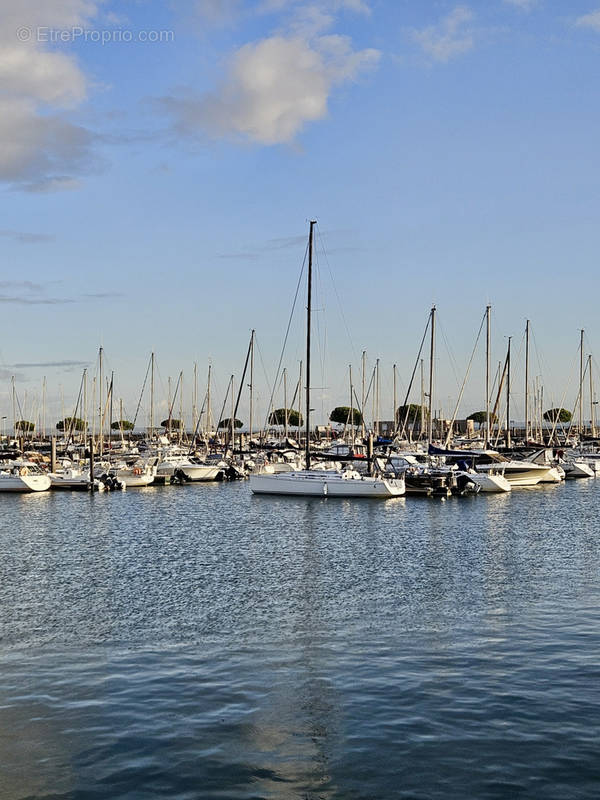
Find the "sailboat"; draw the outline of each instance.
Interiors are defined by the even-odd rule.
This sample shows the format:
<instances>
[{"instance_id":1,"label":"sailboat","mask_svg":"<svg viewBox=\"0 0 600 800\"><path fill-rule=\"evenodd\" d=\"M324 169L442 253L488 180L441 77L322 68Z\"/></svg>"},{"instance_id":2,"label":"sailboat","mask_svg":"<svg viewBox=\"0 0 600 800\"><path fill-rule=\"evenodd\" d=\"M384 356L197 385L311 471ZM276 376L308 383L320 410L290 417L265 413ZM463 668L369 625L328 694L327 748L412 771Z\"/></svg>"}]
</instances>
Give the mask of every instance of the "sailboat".
<instances>
[{"instance_id":1,"label":"sailboat","mask_svg":"<svg viewBox=\"0 0 600 800\"><path fill-rule=\"evenodd\" d=\"M331 470L311 468L310 429L311 308L312 296L312 273L314 230L317 221L310 220L308 255L306 369L306 405L305 420L306 426L305 469L286 472L252 474L250 478L250 489L255 494L267 494L311 496L325 496L355 498L361 497L382 498L398 497L405 494L405 484L403 478L364 476L353 470Z\"/></svg>"}]
</instances>

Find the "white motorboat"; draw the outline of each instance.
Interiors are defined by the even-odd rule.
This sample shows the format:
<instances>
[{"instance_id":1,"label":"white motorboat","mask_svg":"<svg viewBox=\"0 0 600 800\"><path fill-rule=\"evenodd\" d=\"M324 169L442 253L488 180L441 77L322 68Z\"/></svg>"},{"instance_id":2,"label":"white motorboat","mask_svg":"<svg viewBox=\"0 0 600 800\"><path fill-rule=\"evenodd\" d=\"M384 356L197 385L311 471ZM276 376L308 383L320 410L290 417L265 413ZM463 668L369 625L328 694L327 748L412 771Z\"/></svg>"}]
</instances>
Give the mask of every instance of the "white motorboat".
<instances>
[{"instance_id":1,"label":"white motorboat","mask_svg":"<svg viewBox=\"0 0 600 800\"><path fill-rule=\"evenodd\" d=\"M136 464L132 466L121 466L111 469L109 474L114 476L117 480L125 488L143 488L153 483L156 471L156 467L148 464Z\"/></svg>"},{"instance_id":2,"label":"white motorboat","mask_svg":"<svg viewBox=\"0 0 600 800\"><path fill-rule=\"evenodd\" d=\"M250 488L254 494L270 494L364 498L385 498L398 497L405 494L405 484L403 478L385 478L364 476L354 470L330 470L311 469L283 472L265 472L250 475Z\"/></svg>"},{"instance_id":3,"label":"white motorboat","mask_svg":"<svg viewBox=\"0 0 600 800\"><path fill-rule=\"evenodd\" d=\"M51 483L50 477L40 469L38 465L29 461L17 460L13 460L0 464L0 492L4 491L9 492L39 492L49 490Z\"/></svg>"},{"instance_id":4,"label":"white motorboat","mask_svg":"<svg viewBox=\"0 0 600 800\"><path fill-rule=\"evenodd\" d=\"M162 460L158 465L156 469L156 475L164 480L173 477L182 476L185 480L193 482L210 481L218 480L222 473L224 468L220 462L213 464L206 464L191 458L178 455L169 455Z\"/></svg>"},{"instance_id":5,"label":"white motorboat","mask_svg":"<svg viewBox=\"0 0 600 800\"><path fill-rule=\"evenodd\" d=\"M56 490L85 491L90 490L90 477L89 470L82 470L75 467L66 467L49 474L51 482L51 489ZM94 491L104 491L105 485L95 477L94 482Z\"/></svg>"},{"instance_id":6,"label":"white motorboat","mask_svg":"<svg viewBox=\"0 0 600 800\"><path fill-rule=\"evenodd\" d=\"M595 470L587 463L583 460L576 459L560 462L567 479L584 478L595 477Z\"/></svg>"},{"instance_id":7,"label":"white motorboat","mask_svg":"<svg viewBox=\"0 0 600 800\"><path fill-rule=\"evenodd\" d=\"M478 472L489 474L496 474L500 472L512 487L534 486L546 479L554 465L516 459L510 460L493 451L489 451L484 455L485 461L479 457L476 467Z\"/></svg>"},{"instance_id":8,"label":"white motorboat","mask_svg":"<svg viewBox=\"0 0 600 800\"><path fill-rule=\"evenodd\" d=\"M479 492L490 493L499 493L511 491L511 484L502 474L491 471L487 472L479 472L472 470L465 471L467 472L460 471L456 474L465 474L474 483L479 487Z\"/></svg>"}]
</instances>

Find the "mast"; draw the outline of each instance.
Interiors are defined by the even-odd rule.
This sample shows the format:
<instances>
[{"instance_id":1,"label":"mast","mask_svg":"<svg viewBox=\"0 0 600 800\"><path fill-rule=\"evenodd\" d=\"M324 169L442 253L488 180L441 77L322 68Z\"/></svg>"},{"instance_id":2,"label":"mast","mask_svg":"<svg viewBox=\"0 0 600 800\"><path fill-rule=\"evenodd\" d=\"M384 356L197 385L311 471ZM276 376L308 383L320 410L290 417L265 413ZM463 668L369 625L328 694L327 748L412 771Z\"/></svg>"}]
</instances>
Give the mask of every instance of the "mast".
<instances>
[{"instance_id":1,"label":"mast","mask_svg":"<svg viewBox=\"0 0 600 800\"><path fill-rule=\"evenodd\" d=\"M285 367L283 370L283 377L284 399L284 437L287 441L288 435L288 420L287 393L287 370Z\"/></svg>"},{"instance_id":2,"label":"mast","mask_svg":"<svg viewBox=\"0 0 600 800\"><path fill-rule=\"evenodd\" d=\"M87 368L84 368L84 372L83 374L84 378L83 393L83 422L82 443L85 444L86 437L88 426L88 408L87 385Z\"/></svg>"},{"instance_id":3,"label":"mast","mask_svg":"<svg viewBox=\"0 0 600 800\"><path fill-rule=\"evenodd\" d=\"M155 380L155 376L154 372L155 366L155 355L153 351L151 354L151 389L150 412L150 441L152 441L153 434L154 430L154 402Z\"/></svg>"},{"instance_id":4,"label":"mast","mask_svg":"<svg viewBox=\"0 0 600 800\"><path fill-rule=\"evenodd\" d=\"M209 363L208 369L207 386L207 411L206 424L207 437L210 437L211 413L211 369L212 365Z\"/></svg>"},{"instance_id":5,"label":"mast","mask_svg":"<svg viewBox=\"0 0 600 800\"><path fill-rule=\"evenodd\" d=\"M306 351L306 435L305 452L306 470L310 469L310 370L311 366L310 362L311 350L311 321L312 299L312 279L313 257L313 243L315 220L310 220L309 242L308 275L307 308L307 328Z\"/></svg>"},{"instance_id":6,"label":"mast","mask_svg":"<svg viewBox=\"0 0 600 800\"><path fill-rule=\"evenodd\" d=\"M590 405L590 423L591 435L594 439L596 434L595 427L594 412L593 391L592 368L592 358L591 353L588 357L589 383Z\"/></svg>"},{"instance_id":7,"label":"mast","mask_svg":"<svg viewBox=\"0 0 600 800\"><path fill-rule=\"evenodd\" d=\"M375 430L375 434L378 438L380 430L379 420L380 422L380 369L379 371L380 360L378 357L376 360L376 383L375 381L376 399L375 403L376 411L375 424L374 426Z\"/></svg>"},{"instance_id":8,"label":"mast","mask_svg":"<svg viewBox=\"0 0 600 800\"><path fill-rule=\"evenodd\" d=\"M425 413L424 404L425 400L424 381L424 361L421 357L420 362L420 422L419 439L422 439L424 437L425 425ZM414 420L413 422L413 434L414 432Z\"/></svg>"},{"instance_id":9,"label":"mast","mask_svg":"<svg viewBox=\"0 0 600 800\"><path fill-rule=\"evenodd\" d=\"M254 346L255 330L253 329L251 333L250 348L250 377L249 390L250 394L249 405L249 442L252 438L253 428L254 400Z\"/></svg>"},{"instance_id":10,"label":"mast","mask_svg":"<svg viewBox=\"0 0 600 800\"><path fill-rule=\"evenodd\" d=\"M526 346L525 369L525 444L527 444L529 440L529 345L530 325L530 321L526 320Z\"/></svg>"},{"instance_id":11,"label":"mast","mask_svg":"<svg viewBox=\"0 0 600 800\"><path fill-rule=\"evenodd\" d=\"M103 360L103 347L101 346L99 350L99 437L100 435L99 443L99 454L101 460L103 456L103 421L104 423L103 414ZM63 414L63 420L64 418L64 412Z\"/></svg>"},{"instance_id":12,"label":"mast","mask_svg":"<svg viewBox=\"0 0 600 800\"><path fill-rule=\"evenodd\" d=\"M490 359L491 337L491 321L490 317L491 305L488 304L486 308L486 374L485 378L486 384L486 426L485 449L489 449L490 437L491 418L490 413Z\"/></svg>"},{"instance_id":13,"label":"mast","mask_svg":"<svg viewBox=\"0 0 600 800\"><path fill-rule=\"evenodd\" d=\"M179 400L179 431L178 442L181 446L184 428L183 409L183 370L180 373Z\"/></svg>"},{"instance_id":14,"label":"mast","mask_svg":"<svg viewBox=\"0 0 600 800\"><path fill-rule=\"evenodd\" d=\"M15 376L12 376L11 380L12 384L12 396L13 418L13 436L16 440L17 432L16 404L16 395L15 380Z\"/></svg>"},{"instance_id":15,"label":"mast","mask_svg":"<svg viewBox=\"0 0 600 800\"><path fill-rule=\"evenodd\" d=\"M362 363L362 381L361 404L361 414L362 416L361 433L363 440L365 436L365 379L366 357L366 352L367 351L363 350L361 359Z\"/></svg>"},{"instance_id":16,"label":"mast","mask_svg":"<svg viewBox=\"0 0 600 800\"><path fill-rule=\"evenodd\" d=\"M234 375L231 375L231 419L230 423L231 431L230 435L231 439L231 447L232 459L234 454L235 444L235 409L234 386Z\"/></svg>"},{"instance_id":17,"label":"mast","mask_svg":"<svg viewBox=\"0 0 600 800\"><path fill-rule=\"evenodd\" d=\"M579 391L579 433L581 437L583 422L583 364L584 330L582 329L580 333L580 368Z\"/></svg>"},{"instance_id":18,"label":"mast","mask_svg":"<svg viewBox=\"0 0 600 800\"><path fill-rule=\"evenodd\" d=\"M506 396L506 447L510 448L511 444L510 423L510 379L511 357L511 341L512 337L508 337L508 345L506 366L507 370L506 375L507 379Z\"/></svg>"},{"instance_id":19,"label":"mast","mask_svg":"<svg viewBox=\"0 0 600 800\"><path fill-rule=\"evenodd\" d=\"M197 426L198 421L197 408L198 389L197 372L197 363L194 361L193 377L192 400L192 429L195 433Z\"/></svg>"},{"instance_id":20,"label":"mast","mask_svg":"<svg viewBox=\"0 0 600 800\"><path fill-rule=\"evenodd\" d=\"M349 416L351 436L351 445L354 446L354 419L353 396L352 369L352 366L350 363L349 368L349 379L350 401L350 414Z\"/></svg>"},{"instance_id":21,"label":"mast","mask_svg":"<svg viewBox=\"0 0 600 800\"><path fill-rule=\"evenodd\" d=\"M114 371L111 371L110 392L109 420L109 450L112 450L112 432L113 410L113 389Z\"/></svg>"},{"instance_id":22,"label":"mast","mask_svg":"<svg viewBox=\"0 0 600 800\"><path fill-rule=\"evenodd\" d=\"M298 415L297 438L299 444L300 442L300 432L301 422L300 424L301 395L303 379L303 363L300 359L299 366L299 378L297 394L298 398L298 405L299 411Z\"/></svg>"},{"instance_id":23,"label":"mast","mask_svg":"<svg viewBox=\"0 0 600 800\"><path fill-rule=\"evenodd\" d=\"M431 330L430 353L429 378L428 418L428 443L431 444L433 436L433 398L434 376L435 341L435 318L436 308L434 305L431 310Z\"/></svg>"},{"instance_id":24,"label":"mast","mask_svg":"<svg viewBox=\"0 0 600 800\"><path fill-rule=\"evenodd\" d=\"M397 421L396 417L397 401L397 368L395 363L393 366L393 422L394 430L396 429Z\"/></svg>"}]
</instances>

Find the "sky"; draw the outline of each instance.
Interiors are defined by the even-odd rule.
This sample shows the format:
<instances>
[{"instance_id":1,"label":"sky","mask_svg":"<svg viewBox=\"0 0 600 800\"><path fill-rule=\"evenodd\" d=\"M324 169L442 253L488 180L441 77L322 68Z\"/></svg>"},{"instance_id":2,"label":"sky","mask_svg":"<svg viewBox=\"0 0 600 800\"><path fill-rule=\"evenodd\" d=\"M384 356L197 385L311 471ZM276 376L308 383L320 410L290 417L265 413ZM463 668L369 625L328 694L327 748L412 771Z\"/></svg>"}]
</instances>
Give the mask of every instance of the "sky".
<instances>
[{"instance_id":1,"label":"sky","mask_svg":"<svg viewBox=\"0 0 600 800\"><path fill-rule=\"evenodd\" d=\"M40 419L42 382L45 377L47 421L72 412L85 368L91 382L98 374L98 349L105 350L105 376L114 370L115 404L122 398L126 417L147 424L148 390L140 397L151 351L158 366L157 415L168 409L168 377L173 388L182 370L185 413L190 416L193 364L197 364L200 405L211 364L214 412L217 416L231 375L238 386L251 332L256 331L255 367L256 417L264 421L280 362L294 386L304 352L304 262L310 218L317 220L312 398L316 421L324 421L334 406L349 404L349 365L360 397L362 351L366 351L366 382L379 358L381 418L391 418L394 363L397 367L397 399L403 401L431 306L437 307L434 407L450 417L472 357L458 417L484 408L485 343L479 332L486 305L492 305L492 373L512 336L514 416L523 419L525 323L531 321L530 392L543 388L545 405L575 406L580 330L585 329L585 355L597 353L600 341L598 314L600 84L600 7L597 0L482 0L463 3L410 0L3 0L0 10L0 243L3 265L0 288L4 336L0 345L0 413L12 421L12 376L22 417ZM238 416L248 423L248 398L244 390ZM284 405L280 387L272 395L275 407ZM303 284L292 315L298 280ZM409 399L419 401L418 384Z\"/></svg>"}]
</instances>

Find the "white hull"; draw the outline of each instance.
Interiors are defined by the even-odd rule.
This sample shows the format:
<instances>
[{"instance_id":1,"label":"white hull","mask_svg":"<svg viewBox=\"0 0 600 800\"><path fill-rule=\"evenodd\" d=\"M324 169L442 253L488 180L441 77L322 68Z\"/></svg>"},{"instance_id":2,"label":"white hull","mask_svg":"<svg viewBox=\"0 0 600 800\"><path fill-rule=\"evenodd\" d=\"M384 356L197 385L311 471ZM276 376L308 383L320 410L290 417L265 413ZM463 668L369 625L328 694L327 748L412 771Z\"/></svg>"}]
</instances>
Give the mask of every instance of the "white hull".
<instances>
[{"instance_id":1,"label":"white hull","mask_svg":"<svg viewBox=\"0 0 600 800\"><path fill-rule=\"evenodd\" d=\"M263 473L250 476L250 488L254 494L273 494L307 496L356 497L386 498L402 496L405 492L404 479L385 479L366 477L353 473L349 478L343 473L324 470L302 470L287 473L269 474Z\"/></svg>"},{"instance_id":2,"label":"white hull","mask_svg":"<svg viewBox=\"0 0 600 800\"><path fill-rule=\"evenodd\" d=\"M587 463L580 461L566 462L563 468L564 468L567 479L581 478L595 477L595 472Z\"/></svg>"},{"instance_id":3,"label":"white hull","mask_svg":"<svg viewBox=\"0 0 600 800\"><path fill-rule=\"evenodd\" d=\"M499 493L511 491L511 484L506 478L501 475L492 475L481 473L466 473L471 481L480 487L480 492L489 493Z\"/></svg>"},{"instance_id":4,"label":"white hull","mask_svg":"<svg viewBox=\"0 0 600 800\"><path fill-rule=\"evenodd\" d=\"M51 483L50 478L46 475L28 475L24 476L9 474L0 474L0 492L39 492L49 490Z\"/></svg>"},{"instance_id":5,"label":"white hull","mask_svg":"<svg viewBox=\"0 0 600 800\"><path fill-rule=\"evenodd\" d=\"M219 466L207 465L185 464L178 467L185 475L187 479L193 482L208 481L215 481L222 470Z\"/></svg>"},{"instance_id":6,"label":"white hull","mask_svg":"<svg viewBox=\"0 0 600 800\"><path fill-rule=\"evenodd\" d=\"M139 475L127 470L118 470L116 473L116 479L127 488L142 488L151 484L154 480L154 474L143 473Z\"/></svg>"},{"instance_id":7,"label":"white hull","mask_svg":"<svg viewBox=\"0 0 600 800\"><path fill-rule=\"evenodd\" d=\"M565 476L564 470L559 467L551 467L549 471L546 476L541 479L540 483L561 483Z\"/></svg>"},{"instance_id":8,"label":"white hull","mask_svg":"<svg viewBox=\"0 0 600 800\"><path fill-rule=\"evenodd\" d=\"M482 472L501 469L504 477L512 487L523 487L536 485L542 481L547 476L551 469L550 466L537 465L531 462L521 462L514 461L504 463L491 465L483 464L478 465L477 469Z\"/></svg>"},{"instance_id":9,"label":"white hull","mask_svg":"<svg viewBox=\"0 0 600 800\"><path fill-rule=\"evenodd\" d=\"M213 465L197 464L187 461L176 462L170 461L164 461L158 466L156 474L158 478L169 479L174 476L176 472L183 473L188 481L196 482L217 480L219 474L222 470L221 466Z\"/></svg>"}]
</instances>

